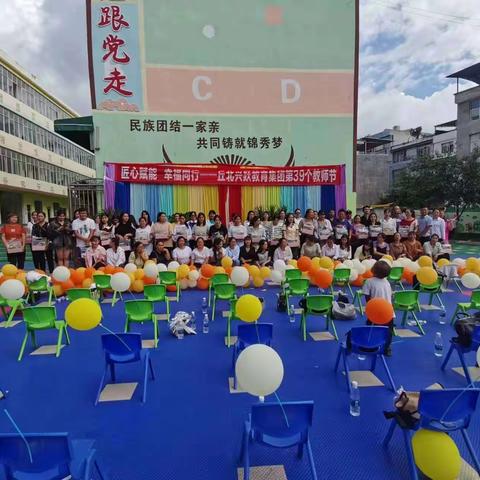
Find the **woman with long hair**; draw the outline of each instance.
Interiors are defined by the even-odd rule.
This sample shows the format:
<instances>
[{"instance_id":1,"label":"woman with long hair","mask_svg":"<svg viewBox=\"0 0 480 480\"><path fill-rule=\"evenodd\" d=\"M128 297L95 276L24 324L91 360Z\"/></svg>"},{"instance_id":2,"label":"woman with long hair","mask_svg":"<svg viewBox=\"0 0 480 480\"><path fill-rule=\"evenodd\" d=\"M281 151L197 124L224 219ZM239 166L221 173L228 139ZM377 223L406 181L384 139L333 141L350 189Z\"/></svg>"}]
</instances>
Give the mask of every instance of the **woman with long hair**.
<instances>
[{"instance_id":1,"label":"woman with long hair","mask_svg":"<svg viewBox=\"0 0 480 480\"><path fill-rule=\"evenodd\" d=\"M48 265L49 272L52 273L55 267L54 265L53 254L50 242L50 234L49 225L46 220L46 216L44 212L37 212L37 222L33 225L32 232L32 255L35 268L46 271L46 265Z\"/></svg>"},{"instance_id":2,"label":"woman with long hair","mask_svg":"<svg viewBox=\"0 0 480 480\"><path fill-rule=\"evenodd\" d=\"M107 249L110 244L110 241L114 234L114 227L110 220L109 216L105 212L100 217L100 223L98 226L98 230L96 234L100 237L100 242L103 247Z\"/></svg>"},{"instance_id":3,"label":"woman with long hair","mask_svg":"<svg viewBox=\"0 0 480 480\"><path fill-rule=\"evenodd\" d=\"M157 222L152 226L151 231L152 236L155 242L162 241L165 247L171 249L173 246L173 242L172 238L173 232L173 226L169 223L165 212L159 212L157 216Z\"/></svg>"},{"instance_id":4,"label":"woman with long hair","mask_svg":"<svg viewBox=\"0 0 480 480\"><path fill-rule=\"evenodd\" d=\"M290 212L285 219L285 224L284 235L294 259L297 259L299 255L300 245L300 234L298 225L295 222L294 215Z\"/></svg>"},{"instance_id":5,"label":"woman with long hair","mask_svg":"<svg viewBox=\"0 0 480 480\"><path fill-rule=\"evenodd\" d=\"M73 236L72 238L73 231L71 222L66 217L65 209L58 209L55 219L50 222L49 227L50 237L53 241L53 246L57 261L57 265L62 266L69 266L73 247Z\"/></svg>"},{"instance_id":6,"label":"woman with long hair","mask_svg":"<svg viewBox=\"0 0 480 480\"><path fill-rule=\"evenodd\" d=\"M129 258L132 247L131 247L133 239L135 235L135 228L132 223L132 218L129 213L125 212L120 216L120 222L115 228L115 236L119 239L120 245L125 251L126 258Z\"/></svg>"},{"instance_id":7,"label":"woman with long hair","mask_svg":"<svg viewBox=\"0 0 480 480\"><path fill-rule=\"evenodd\" d=\"M129 263L133 263L139 268L143 268L145 264L148 260L148 256L145 251L143 243L138 241L134 243L133 249L129 255L128 259Z\"/></svg>"}]
</instances>

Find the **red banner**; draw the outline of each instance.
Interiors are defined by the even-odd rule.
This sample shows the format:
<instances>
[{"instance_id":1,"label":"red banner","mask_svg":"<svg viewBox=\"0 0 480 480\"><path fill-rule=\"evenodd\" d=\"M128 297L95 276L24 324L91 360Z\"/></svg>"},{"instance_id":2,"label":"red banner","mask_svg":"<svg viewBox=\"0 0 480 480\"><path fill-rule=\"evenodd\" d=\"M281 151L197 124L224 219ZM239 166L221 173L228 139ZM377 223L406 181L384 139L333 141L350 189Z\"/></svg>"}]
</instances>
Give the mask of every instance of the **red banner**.
<instances>
[{"instance_id":1,"label":"red banner","mask_svg":"<svg viewBox=\"0 0 480 480\"><path fill-rule=\"evenodd\" d=\"M193 165L171 164L117 164L110 164L115 166L115 181L133 183L218 185L247 185L251 186L262 185L292 186L305 185L317 186L328 185L337 185L341 183L340 166L266 167L256 167L232 165L209 165L201 164Z\"/></svg>"}]
</instances>

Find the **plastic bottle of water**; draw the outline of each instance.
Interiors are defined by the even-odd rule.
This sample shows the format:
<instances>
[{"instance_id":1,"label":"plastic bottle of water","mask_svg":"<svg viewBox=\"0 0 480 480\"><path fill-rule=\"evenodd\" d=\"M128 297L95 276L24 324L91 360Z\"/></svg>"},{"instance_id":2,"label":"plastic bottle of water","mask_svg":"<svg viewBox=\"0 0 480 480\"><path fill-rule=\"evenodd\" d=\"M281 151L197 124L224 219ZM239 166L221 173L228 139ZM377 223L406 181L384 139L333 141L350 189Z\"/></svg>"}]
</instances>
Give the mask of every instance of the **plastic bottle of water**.
<instances>
[{"instance_id":1,"label":"plastic bottle of water","mask_svg":"<svg viewBox=\"0 0 480 480\"><path fill-rule=\"evenodd\" d=\"M439 324L443 325L446 324L446 314L445 310L442 310L439 314Z\"/></svg>"},{"instance_id":2,"label":"plastic bottle of water","mask_svg":"<svg viewBox=\"0 0 480 480\"><path fill-rule=\"evenodd\" d=\"M291 305L290 308L289 319L290 323L295 323L295 310L294 305Z\"/></svg>"},{"instance_id":3,"label":"plastic bottle of water","mask_svg":"<svg viewBox=\"0 0 480 480\"><path fill-rule=\"evenodd\" d=\"M435 336L434 345L434 350L435 356L440 357L444 356L443 355L443 348L444 348L442 335L440 332L436 332Z\"/></svg>"},{"instance_id":4,"label":"plastic bottle of water","mask_svg":"<svg viewBox=\"0 0 480 480\"><path fill-rule=\"evenodd\" d=\"M208 313L205 313L203 317L203 333L205 333L205 334L209 332L209 320Z\"/></svg>"},{"instance_id":5,"label":"plastic bottle of water","mask_svg":"<svg viewBox=\"0 0 480 480\"><path fill-rule=\"evenodd\" d=\"M204 315L208 313L208 306L206 297L203 297L202 302L202 315Z\"/></svg>"},{"instance_id":6,"label":"plastic bottle of water","mask_svg":"<svg viewBox=\"0 0 480 480\"><path fill-rule=\"evenodd\" d=\"M358 383L356 381L352 381L351 383L350 404L350 414L353 416L360 416L360 392L358 387Z\"/></svg>"},{"instance_id":7,"label":"plastic bottle of water","mask_svg":"<svg viewBox=\"0 0 480 480\"><path fill-rule=\"evenodd\" d=\"M195 332L196 330L196 316L195 311L192 311L191 314L191 319L190 326Z\"/></svg>"}]
</instances>

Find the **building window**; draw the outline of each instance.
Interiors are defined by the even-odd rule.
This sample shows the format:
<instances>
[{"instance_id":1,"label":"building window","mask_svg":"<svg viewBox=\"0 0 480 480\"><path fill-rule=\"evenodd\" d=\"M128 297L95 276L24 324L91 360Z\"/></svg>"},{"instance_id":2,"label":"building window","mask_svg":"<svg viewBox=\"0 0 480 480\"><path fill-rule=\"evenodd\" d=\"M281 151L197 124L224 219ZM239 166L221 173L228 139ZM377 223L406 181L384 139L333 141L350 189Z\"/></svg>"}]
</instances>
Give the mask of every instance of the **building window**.
<instances>
[{"instance_id":1,"label":"building window","mask_svg":"<svg viewBox=\"0 0 480 480\"><path fill-rule=\"evenodd\" d=\"M441 146L441 153L444 155L450 155L454 153L454 142L452 141L450 142L442 143Z\"/></svg>"},{"instance_id":2,"label":"building window","mask_svg":"<svg viewBox=\"0 0 480 480\"><path fill-rule=\"evenodd\" d=\"M480 133L478 133L470 135L470 152L473 152L477 150L480 150Z\"/></svg>"},{"instance_id":3,"label":"building window","mask_svg":"<svg viewBox=\"0 0 480 480\"><path fill-rule=\"evenodd\" d=\"M471 120L478 120L480 117L480 99L478 99L470 102L470 114Z\"/></svg>"},{"instance_id":4,"label":"building window","mask_svg":"<svg viewBox=\"0 0 480 480\"><path fill-rule=\"evenodd\" d=\"M419 158L426 157L430 155L430 149L429 145L425 145L427 146L418 147L417 150L417 158Z\"/></svg>"},{"instance_id":5,"label":"building window","mask_svg":"<svg viewBox=\"0 0 480 480\"><path fill-rule=\"evenodd\" d=\"M402 162L406 160L406 152L405 150L401 150L399 151L393 152L393 163L398 163Z\"/></svg>"}]
</instances>

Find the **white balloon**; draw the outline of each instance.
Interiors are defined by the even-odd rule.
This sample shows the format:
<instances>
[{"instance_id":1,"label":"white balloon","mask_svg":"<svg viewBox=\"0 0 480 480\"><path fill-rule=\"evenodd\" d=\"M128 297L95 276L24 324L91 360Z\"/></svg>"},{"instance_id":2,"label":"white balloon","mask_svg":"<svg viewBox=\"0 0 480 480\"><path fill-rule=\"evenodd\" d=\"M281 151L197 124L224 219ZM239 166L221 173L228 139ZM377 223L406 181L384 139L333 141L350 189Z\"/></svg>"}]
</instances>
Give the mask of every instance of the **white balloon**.
<instances>
[{"instance_id":1,"label":"white balloon","mask_svg":"<svg viewBox=\"0 0 480 480\"><path fill-rule=\"evenodd\" d=\"M347 266L343 263L340 263L335 266L335 269L350 269L352 268Z\"/></svg>"},{"instance_id":2,"label":"white balloon","mask_svg":"<svg viewBox=\"0 0 480 480\"><path fill-rule=\"evenodd\" d=\"M9 300L18 300L24 295L25 291L25 287L23 283L19 280L14 279L10 279L3 282L0 286L0 297Z\"/></svg>"},{"instance_id":3,"label":"white balloon","mask_svg":"<svg viewBox=\"0 0 480 480\"><path fill-rule=\"evenodd\" d=\"M246 284L249 280L250 275L249 274L248 270L244 267L235 266L233 269L230 277L233 284L237 286L242 286Z\"/></svg>"},{"instance_id":4,"label":"white balloon","mask_svg":"<svg viewBox=\"0 0 480 480\"><path fill-rule=\"evenodd\" d=\"M355 266L354 260L346 259L343 263L344 266L351 269L353 268L357 268Z\"/></svg>"},{"instance_id":5,"label":"white balloon","mask_svg":"<svg viewBox=\"0 0 480 480\"><path fill-rule=\"evenodd\" d=\"M276 391L282 382L284 374L284 369L282 360L276 351L267 345L259 344L255 344L248 347L240 353L235 366L235 371L239 387L243 390L255 396L266 396L271 394Z\"/></svg>"},{"instance_id":6,"label":"white balloon","mask_svg":"<svg viewBox=\"0 0 480 480\"><path fill-rule=\"evenodd\" d=\"M130 273L134 273L137 269L136 265L132 263L127 263L124 268L125 272Z\"/></svg>"},{"instance_id":7,"label":"white balloon","mask_svg":"<svg viewBox=\"0 0 480 480\"><path fill-rule=\"evenodd\" d=\"M197 284L197 280L193 280L189 279L187 280L188 284L188 287L191 288L195 288Z\"/></svg>"},{"instance_id":8,"label":"white balloon","mask_svg":"<svg viewBox=\"0 0 480 480\"><path fill-rule=\"evenodd\" d=\"M356 269L352 268L351 271L349 281L351 282L355 281L358 277L359 276L359 272Z\"/></svg>"},{"instance_id":9,"label":"white balloon","mask_svg":"<svg viewBox=\"0 0 480 480\"><path fill-rule=\"evenodd\" d=\"M272 270L271 274L270 279L273 283L278 283L279 285L282 281L283 277L281 272L277 270Z\"/></svg>"},{"instance_id":10,"label":"white balloon","mask_svg":"<svg viewBox=\"0 0 480 480\"><path fill-rule=\"evenodd\" d=\"M411 261L408 267L408 269L412 271L414 273L416 273L420 268L419 264L416 262Z\"/></svg>"},{"instance_id":11,"label":"white balloon","mask_svg":"<svg viewBox=\"0 0 480 480\"><path fill-rule=\"evenodd\" d=\"M477 365L480 365L480 346L479 349L477 351Z\"/></svg>"},{"instance_id":12,"label":"white balloon","mask_svg":"<svg viewBox=\"0 0 480 480\"><path fill-rule=\"evenodd\" d=\"M393 261L391 266L394 267L403 267L402 262L399 261L399 260L395 260Z\"/></svg>"},{"instance_id":13,"label":"white balloon","mask_svg":"<svg viewBox=\"0 0 480 480\"><path fill-rule=\"evenodd\" d=\"M189 280L185 278L183 279L181 279L179 283L180 283L180 287L183 291L184 290L188 288L188 284Z\"/></svg>"},{"instance_id":14,"label":"white balloon","mask_svg":"<svg viewBox=\"0 0 480 480\"><path fill-rule=\"evenodd\" d=\"M156 278L158 274L157 265L154 263L146 263L144 267L144 272L146 277L152 278Z\"/></svg>"},{"instance_id":15,"label":"white balloon","mask_svg":"<svg viewBox=\"0 0 480 480\"><path fill-rule=\"evenodd\" d=\"M365 267L365 271L370 270L376 262L376 260L372 259L366 259L361 262L364 267Z\"/></svg>"},{"instance_id":16,"label":"white balloon","mask_svg":"<svg viewBox=\"0 0 480 480\"><path fill-rule=\"evenodd\" d=\"M286 265L284 261L282 260L276 260L274 263L274 270L277 270L281 272L286 270Z\"/></svg>"},{"instance_id":17,"label":"white balloon","mask_svg":"<svg viewBox=\"0 0 480 480\"><path fill-rule=\"evenodd\" d=\"M352 262L353 264L353 268L358 271L359 276L360 275L366 272L367 269L365 265L358 259L354 259Z\"/></svg>"},{"instance_id":18,"label":"white balloon","mask_svg":"<svg viewBox=\"0 0 480 480\"><path fill-rule=\"evenodd\" d=\"M477 274L470 272L465 274L461 277L461 281L462 285L469 289L477 289L480 285L480 278Z\"/></svg>"},{"instance_id":19,"label":"white balloon","mask_svg":"<svg viewBox=\"0 0 480 480\"><path fill-rule=\"evenodd\" d=\"M177 261L173 261L169 263L167 268L169 272L170 271L175 271L179 268L180 264Z\"/></svg>"},{"instance_id":20,"label":"white balloon","mask_svg":"<svg viewBox=\"0 0 480 480\"><path fill-rule=\"evenodd\" d=\"M294 265L288 264L286 265L285 266L285 271L288 270L296 269L296 267L292 266ZM308 273L306 272L301 272L304 273Z\"/></svg>"},{"instance_id":21,"label":"white balloon","mask_svg":"<svg viewBox=\"0 0 480 480\"><path fill-rule=\"evenodd\" d=\"M160 263L158 264L157 265L157 270L158 272L162 272L167 271L167 266L165 264L161 263Z\"/></svg>"},{"instance_id":22,"label":"white balloon","mask_svg":"<svg viewBox=\"0 0 480 480\"><path fill-rule=\"evenodd\" d=\"M37 281L41 279L42 275L39 273L35 271L29 271L26 276L26 279L28 283L36 282Z\"/></svg>"},{"instance_id":23,"label":"white balloon","mask_svg":"<svg viewBox=\"0 0 480 480\"><path fill-rule=\"evenodd\" d=\"M193 270L189 272L188 277L189 280L196 282L200 276L200 274L197 270Z\"/></svg>"},{"instance_id":24,"label":"white balloon","mask_svg":"<svg viewBox=\"0 0 480 480\"><path fill-rule=\"evenodd\" d=\"M131 281L130 277L125 273L123 272L119 272L114 274L113 274L110 280L110 284L113 290L119 292L123 292L127 291L130 287Z\"/></svg>"},{"instance_id":25,"label":"white balloon","mask_svg":"<svg viewBox=\"0 0 480 480\"><path fill-rule=\"evenodd\" d=\"M71 274L68 268L64 266L57 266L52 273L52 277L57 281L61 282L65 282L69 280Z\"/></svg>"},{"instance_id":26,"label":"white balloon","mask_svg":"<svg viewBox=\"0 0 480 480\"><path fill-rule=\"evenodd\" d=\"M460 267L465 267L466 263L466 260L462 258L457 258L453 259L452 263Z\"/></svg>"}]
</instances>

